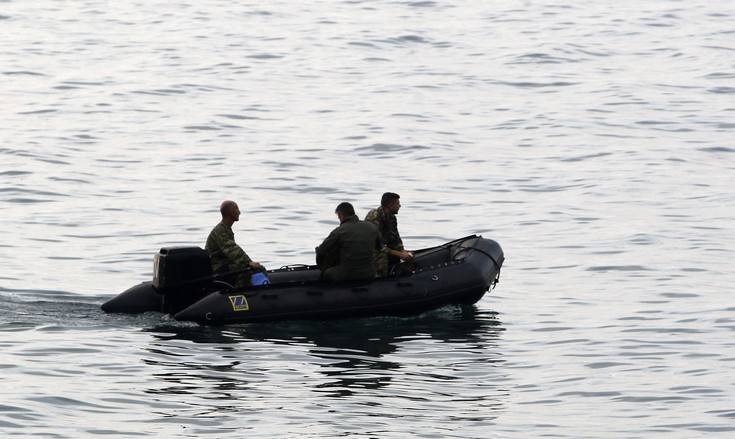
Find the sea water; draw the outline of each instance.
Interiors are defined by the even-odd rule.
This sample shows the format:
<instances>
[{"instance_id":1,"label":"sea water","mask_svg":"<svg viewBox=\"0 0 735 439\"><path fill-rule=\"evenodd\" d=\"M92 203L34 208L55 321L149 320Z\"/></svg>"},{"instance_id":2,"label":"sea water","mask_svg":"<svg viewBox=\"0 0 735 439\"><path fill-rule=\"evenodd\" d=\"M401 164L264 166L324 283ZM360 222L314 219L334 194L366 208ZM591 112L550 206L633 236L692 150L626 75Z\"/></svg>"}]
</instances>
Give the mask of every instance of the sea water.
<instances>
[{"instance_id":1,"label":"sea water","mask_svg":"<svg viewBox=\"0 0 735 439\"><path fill-rule=\"evenodd\" d=\"M532 437L629 438L730 437L735 434L735 304L733 297L735 142L735 9L729 1L569 2L533 1L150 1L142 2L1 0L0 11L0 434L4 437L182 437L525 438ZM270 268L314 261L313 250L336 224L334 206L350 200L362 217L387 190L401 194L399 225L407 249L418 249L474 233L499 241L507 256L498 287L473 307L448 307L416 316L205 327L175 321L161 314L105 315L98 305L128 287L151 278L153 254L166 245L202 245L219 218L219 201L234 198L244 213L234 227L237 240L253 258Z\"/></svg>"}]
</instances>

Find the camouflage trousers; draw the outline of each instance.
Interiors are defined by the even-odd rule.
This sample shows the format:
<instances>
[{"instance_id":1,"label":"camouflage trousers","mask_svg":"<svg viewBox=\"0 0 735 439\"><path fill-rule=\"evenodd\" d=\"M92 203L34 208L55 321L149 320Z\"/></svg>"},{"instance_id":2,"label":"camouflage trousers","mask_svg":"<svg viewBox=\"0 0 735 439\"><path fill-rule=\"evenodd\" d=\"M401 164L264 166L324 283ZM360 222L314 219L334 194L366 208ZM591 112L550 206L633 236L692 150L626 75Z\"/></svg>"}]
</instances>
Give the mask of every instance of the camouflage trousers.
<instances>
[{"instance_id":1,"label":"camouflage trousers","mask_svg":"<svg viewBox=\"0 0 735 439\"><path fill-rule=\"evenodd\" d=\"M389 259L387 253L380 251L375 254L374 263L376 275L380 277L384 277L388 275L389 265Z\"/></svg>"},{"instance_id":2,"label":"camouflage trousers","mask_svg":"<svg viewBox=\"0 0 735 439\"><path fill-rule=\"evenodd\" d=\"M395 274L399 275L409 273L415 270L415 262L411 261L402 262L399 258L379 251L375 256L374 264L375 264L376 275L380 277L384 277L390 274Z\"/></svg>"}]
</instances>

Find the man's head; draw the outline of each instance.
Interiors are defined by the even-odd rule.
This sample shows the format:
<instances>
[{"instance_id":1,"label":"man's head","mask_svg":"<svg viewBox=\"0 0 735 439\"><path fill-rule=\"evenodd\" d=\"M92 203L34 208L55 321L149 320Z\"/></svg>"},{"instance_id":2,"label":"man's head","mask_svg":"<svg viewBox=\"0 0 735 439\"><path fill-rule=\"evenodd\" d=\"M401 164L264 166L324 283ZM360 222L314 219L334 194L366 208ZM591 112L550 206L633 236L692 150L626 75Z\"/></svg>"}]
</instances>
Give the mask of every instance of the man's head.
<instances>
[{"instance_id":1,"label":"man's head","mask_svg":"<svg viewBox=\"0 0 735 439\"><path fill-rule=\"evenodd\" d=\"M224 222L230 225L239 220L240 212L238 205L234 201L226 200L221 203L220 208L221 215Z\"/></svg>"},{"instance_id":2,"label":"man's head","mask_svg":"<svg viewBox=\"0 0 735 439\"><path fill-rule=\"evenodd\" d=\"M349 217L355 215L354 207L348 202L342 202L336 207L335 211L341 223L345 221Z\"/></svg>"},{"instance_id":3,"label":"man's head","mask_svg":"<svg viewBox=\"0 0 735 439\"><path fill-rule=\"evenodd\" d=\"M387 192L382 195L381 201L381 205L386 213L397 214L401 206L400 201L400 197L397 193Z\"/></svg>"}]
</instances>

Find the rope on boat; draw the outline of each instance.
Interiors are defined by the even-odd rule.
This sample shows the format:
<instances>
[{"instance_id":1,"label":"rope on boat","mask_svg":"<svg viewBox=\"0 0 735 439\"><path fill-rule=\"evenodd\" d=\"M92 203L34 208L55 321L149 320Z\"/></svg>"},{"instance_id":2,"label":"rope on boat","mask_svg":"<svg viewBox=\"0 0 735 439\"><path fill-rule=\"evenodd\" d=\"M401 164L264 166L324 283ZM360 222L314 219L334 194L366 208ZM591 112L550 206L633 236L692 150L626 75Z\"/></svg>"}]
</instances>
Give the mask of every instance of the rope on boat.
<instances>
[{"instance_id":1,"label":"rope on boat","mask_svg":"<svg viewBox=\"0 0 735 439\"><path fill-rule=\"evenodd\" d=\"M481 249L473 247L463 247L462 250L471 250L476 251L486 256L493 262L497 269L497 273L494 280L492 282L491 287L493 290L499 281L501 269L501 265L497 261L494 256L487 252Z\"/></svg>"}]
</instances>

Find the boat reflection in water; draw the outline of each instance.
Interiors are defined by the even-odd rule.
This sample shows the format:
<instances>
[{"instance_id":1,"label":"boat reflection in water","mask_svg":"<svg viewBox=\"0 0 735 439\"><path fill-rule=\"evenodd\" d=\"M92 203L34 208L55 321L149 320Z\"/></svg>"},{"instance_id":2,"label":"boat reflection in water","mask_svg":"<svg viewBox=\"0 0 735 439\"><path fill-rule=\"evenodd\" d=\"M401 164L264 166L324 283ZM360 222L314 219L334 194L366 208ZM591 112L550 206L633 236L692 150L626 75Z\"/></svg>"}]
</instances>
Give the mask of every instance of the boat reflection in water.
<instances>
[{"instance_id":1,"label":"boat reflection in water","mask_svg":"<svg viewBox=\"0 0 735 439\"><path fill-rule=\"evenodd\" d=\"M382 401L409 399L414 406L443 404L452 405L461 400L475 416L491 421L507 393L503 357L498 345L504 329L495 312L477 310L476 306L449 306L412 317L382 317L321 321L295 321L255 324L233 325L223 328L186 325L173 322L171 326L161 325L148 329L153 336L146 360L158 381L149 393L175 395L184 399L195 396L198 409L209 400L211 412L237 409L239 402L272 409L283 404L304 404L304 390L329 398L351 397L370 405Z\"/></svg>"}]
</instances>

